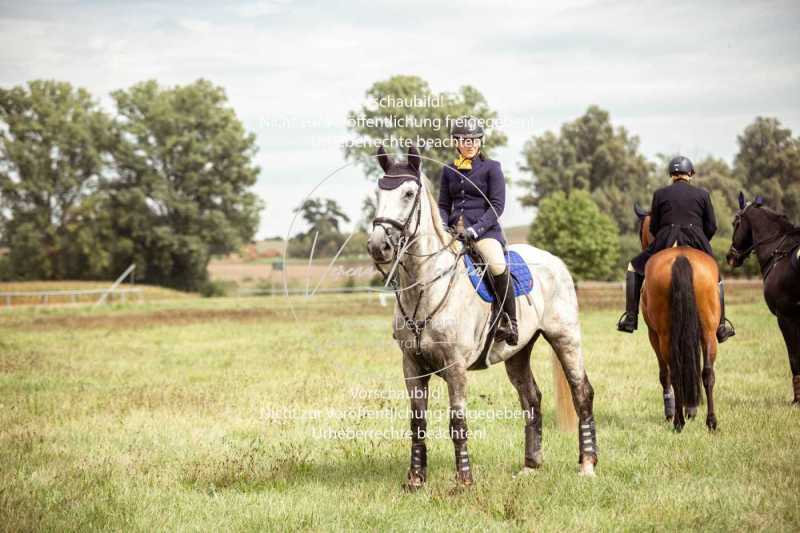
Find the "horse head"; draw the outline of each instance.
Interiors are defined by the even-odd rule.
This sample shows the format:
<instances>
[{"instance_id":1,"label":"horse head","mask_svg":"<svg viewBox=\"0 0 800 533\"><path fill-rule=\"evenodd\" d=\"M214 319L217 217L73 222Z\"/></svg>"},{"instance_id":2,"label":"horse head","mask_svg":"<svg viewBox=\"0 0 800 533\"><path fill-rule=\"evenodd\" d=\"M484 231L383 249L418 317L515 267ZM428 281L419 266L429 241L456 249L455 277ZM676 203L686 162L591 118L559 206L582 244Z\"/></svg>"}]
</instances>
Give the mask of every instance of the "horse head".
<instances>
[{"instance_id":1,"label":"horse head","mask_svg":"<svg viewBox=\"0 0 800 533\"><path fill-rule=\"evenodd\" d=\"M409 147L407 161L397 162L380 146L376 155L384 174L378 181L377 207L368 238L367 250L376 263L384 264L390 262L393 258L407 243L415 238L421 221L420 209L422 198L421 159L416 148Z\"/></svg>"},{"instance_id":2,"label":"horse head","mask_svg":"<svg viewBox=\"0 0 800 533\"><path fill-rule=\"evenodd\" d=\"M726 256L726 262L734 268L741 266L746 259L759 243L755 239L756 226L761 226L768 224L768 220L758 216L753 217L755 213L761 215L764 204L763 196L758 196L751 202L747 202L744 193L740 191L738 198L739 210L735 213L733 223L733 233L731 245ZM777 217L781 216L766 208L763 212L768 211Z\"/></svg>"}]
</instances>

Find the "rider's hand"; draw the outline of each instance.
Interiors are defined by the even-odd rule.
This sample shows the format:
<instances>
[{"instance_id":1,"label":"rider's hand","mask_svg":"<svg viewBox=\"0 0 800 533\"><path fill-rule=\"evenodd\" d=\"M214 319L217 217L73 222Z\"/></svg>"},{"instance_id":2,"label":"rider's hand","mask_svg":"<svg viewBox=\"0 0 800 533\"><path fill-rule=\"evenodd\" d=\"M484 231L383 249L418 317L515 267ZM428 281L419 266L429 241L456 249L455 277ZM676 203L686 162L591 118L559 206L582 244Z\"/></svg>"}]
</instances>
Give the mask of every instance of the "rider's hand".
<instances>
[{"instance_id":1,"label":"rider's hand","mask_svg":"<svg viewBox=\"0 0 800 533\"><path fill-rule=\"evenodd\" d=\"M478 236L476 232L472 227L468 227L464 232L464 233L463 237L466 243L469 243L474 242L478 240Z\"/></svg>"}]
</instances>

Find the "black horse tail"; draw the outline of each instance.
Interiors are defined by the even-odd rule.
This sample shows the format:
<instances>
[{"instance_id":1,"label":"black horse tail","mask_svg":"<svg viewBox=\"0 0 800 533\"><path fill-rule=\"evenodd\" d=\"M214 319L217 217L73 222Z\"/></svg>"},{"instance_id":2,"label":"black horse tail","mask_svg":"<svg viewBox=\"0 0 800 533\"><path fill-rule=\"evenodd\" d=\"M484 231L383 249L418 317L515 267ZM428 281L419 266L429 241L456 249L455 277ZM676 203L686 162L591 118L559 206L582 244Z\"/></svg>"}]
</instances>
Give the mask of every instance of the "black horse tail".
<instances>
[{"instance_id":1,"label":"black horse tail","mask_svg":"<svg viewBox=\"0 0 800 533\"><path fill-rule=\"evenodd\" d=\"M701 329L693 285L693 271L690 261L682 255L677 257L672 266L671 279L670 305L671 309L670 352L669 362L671 377L676 397L676 403L685 407L697 407L700 397L700 353Z\"/></svg>"}]
</instances>

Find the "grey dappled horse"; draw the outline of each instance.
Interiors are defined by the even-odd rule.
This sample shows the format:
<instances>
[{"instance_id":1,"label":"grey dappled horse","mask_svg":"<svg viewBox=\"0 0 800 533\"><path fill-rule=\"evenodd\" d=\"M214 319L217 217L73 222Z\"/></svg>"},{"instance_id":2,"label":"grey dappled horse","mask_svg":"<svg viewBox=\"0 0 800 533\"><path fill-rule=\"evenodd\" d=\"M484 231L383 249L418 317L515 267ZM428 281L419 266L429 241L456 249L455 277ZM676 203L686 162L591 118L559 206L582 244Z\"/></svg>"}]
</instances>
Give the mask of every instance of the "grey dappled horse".
<instances>
[{"instance_id":1,"label":"grey dappled horse","mask_svg":"<svg viewBox=\"0 0 800 533\"><path fill-rule=\"evenodd\" d=\"M455 449L456 481L469 486L473 480L467 450L466 398L467 370L479 357L490 329L491 304L482 300L473 287L463 267L462 246L444 229L428 179L421 174L421 158L415 148L409 149L407 162L396 162L380 147L378 160L384 172L378 191L376 215L368 240L368 249L379 270L396 284L394 335L403 353L403 369L411 406L411 462L405 485L410 491L421 487L426 481L426 411L430 375L437 374L447 382L450 407L450 433ZM540 405L541 395L531 371L530 359L532 347L540 334L552 346L568 380L574 407L579 419L579 472L593 476L597 458L595 423L593 416L593 390L584 369L577 299L571 275L562 261L549 253L529 245L512 245L530 267L535 280L532 306L523 297L518 304L519 345L494 343L488 355L488 363L504 362L509 379L518 392L525 421L525 448L523 474L542 465L542 425Z\"/></svg>"}]
</instances>

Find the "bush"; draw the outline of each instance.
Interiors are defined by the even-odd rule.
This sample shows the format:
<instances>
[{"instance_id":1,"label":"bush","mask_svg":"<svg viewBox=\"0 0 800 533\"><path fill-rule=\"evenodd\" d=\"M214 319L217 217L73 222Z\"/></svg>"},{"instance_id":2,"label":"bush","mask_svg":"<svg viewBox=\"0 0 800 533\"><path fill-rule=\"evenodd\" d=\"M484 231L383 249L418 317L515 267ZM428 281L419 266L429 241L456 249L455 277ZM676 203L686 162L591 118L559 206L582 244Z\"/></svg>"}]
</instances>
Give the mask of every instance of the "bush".
<instances>
[{"instance_id":1,"label":"bush","mask_svg":"<svg viewBox=\"0 0 800 533\"><path fill-rule=\"evenodd\" d=\"M588 192L574 189L568 196L561 192L556 192L541 201L538 213L529 233L529 242L558 256L566 263L574 277L578 279L603 280L611 279L614 275L620 252L619 232L615 223L608 215L602 213Z\"/></svg>"},{"instance_id":2,"label":"bush","mask_svg":"<svg viewBox=\"0 0 800 533\"><path fill-rule=\"evenodd\" d=\"M200 286L200 294L204 297L223 297L233 295L238 287L237 283L233 281L207 281Z\"/></svg>"}]
</instances>

